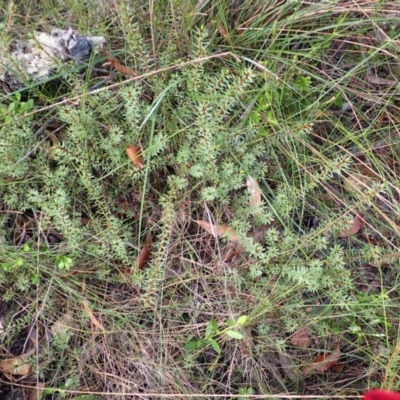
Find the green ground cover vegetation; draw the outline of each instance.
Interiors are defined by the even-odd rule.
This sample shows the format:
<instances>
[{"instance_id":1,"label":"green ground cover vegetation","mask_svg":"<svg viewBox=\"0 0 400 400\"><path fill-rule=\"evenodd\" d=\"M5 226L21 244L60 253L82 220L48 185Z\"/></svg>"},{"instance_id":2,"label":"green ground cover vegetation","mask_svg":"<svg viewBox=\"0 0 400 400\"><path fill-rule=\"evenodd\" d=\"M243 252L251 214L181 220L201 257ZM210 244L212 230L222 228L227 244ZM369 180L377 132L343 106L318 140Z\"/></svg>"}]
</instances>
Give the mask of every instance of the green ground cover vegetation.
<instances>
[{"instance_id":1,"label":"green ground cover vegetation","mask_svg":"<svg viewBox=\"0 0 400 400\"><path fill-rule=\"evenodd\" d=\"M152 0L41 0L22 0L0 3L1 48L3 57L11 40L51 26L62 28L71 26L82 34L104 36L108 43L83 67L73 62L62 63L49 82L27 86L17 93L0 93L0 397L6 399L166 399L325 398L352 399L372 387L399 389L400 206L399 163L400 92L400 7L396 1L378 1Z\"/></svg>"}]
</instances>

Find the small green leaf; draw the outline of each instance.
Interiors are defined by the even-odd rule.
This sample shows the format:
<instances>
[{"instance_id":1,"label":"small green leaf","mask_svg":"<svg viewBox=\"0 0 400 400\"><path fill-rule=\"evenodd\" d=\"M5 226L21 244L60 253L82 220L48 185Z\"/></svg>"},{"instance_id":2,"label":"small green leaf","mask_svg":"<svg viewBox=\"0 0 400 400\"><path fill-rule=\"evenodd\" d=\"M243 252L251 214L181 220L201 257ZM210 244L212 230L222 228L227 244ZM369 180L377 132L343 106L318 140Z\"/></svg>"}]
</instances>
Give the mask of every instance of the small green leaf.
<instances>
[{"instance_id":1,"label":"small green leaf","mask_svg":"<svg viewBox=\"0 0 400 400\"><path fill-rule=\"evenodd\" d=\"M31 277L31 281L33 285L39 285L40 281L40 274L33 274Z\"/></svg>"},{"instance_id":2,"label":"small green leaf","mask_svg":"<svg viewBox=\"0 0 400 400\"><path fill-rule=\"evenodd\" d=\"M56 264L60 270L69 270L71 267L73 263L73 259L72 258L65 255L60 255L62 256L57 256L56 260Z\"/></svg>"},{"instance_id":3,"label":"small green leaf","mask_svg":"<svg viewBox=\"0 0 400 400\"><path fill-rule=\"evenodd\" d=\"M214 332L218 333L219 332L218 327L217 321L216 321L214 317L212 317L210 321L210 323L212 327Z\"/></svg>"},{"instance_id":4,"label":"small green leaf","mask_svg":"<svg viewBox=\"0 0 400 400\"><path fill-rule=\"evenodd\" d=\"M206 328L205 335L206 338L210 336L212 334L213 330L212 324L211 321L209 321Z\"/></svg>"},{"instance_id":5,"label":"small green leaf","mask_svg":"<svg viewBox=\"0 0 400 400\"><path fill-rule=\"evenodd\" d=\"M240 333L236 331L230 330L229 330L225 332L227 335L235 339L242 339L243 337L244 336Z\"/></svg>"},{"instance_id":6,"label":"small green leaf","mask_svg":"<svg viewBox=\"0 0 400 400\"><path fill-rule=\"evenodd\" d=\"M24 264L24 260L22 258L18 258L15 263L16 266L19 267L23 266Z\"/></svg>"},{"instance_id":7,"label":"small green leaf","mask_svg":"<svg viewBox=\"0 0 400 400\"><path fill-rule=\"evenodd\" d=\"M219 354L221 353L221 349L219 345L214 339L210 338L208 339L211 345L215 351Z\"/></svg>"},{"instance_id":8,"label":"small green leaf","mask_svg":"<svg viewBox=\"0 0 400 400\"><path fill-rule=\"evenodd\" d=\"M212 317L207 325L206 330L206 338L208 338L213 332L218 333L219 333L218 326L217 322L214 317Z\"/></svg>"},{"instance_id":9,"label":"small green leaf","mask_svg":"<svg viewBox=\"0 0 400 400\"><path fill-rule=\"evenodd\" d=\"M245 325L248 319L248 317L244 315L242 316L240 316L237 321L237 325L240 326L241 326Z\"/></svg>"},{"instance_id":10,"label":"small green leaf","mask_svg":"<svg viewBox=\"0 0 400 400\"><path fill-rule=\"evenodd\" d=\"M227 325L231 327L236 325L235 324L233 320L232 319L228 319L226 322L226 326Z\"/></svg>"},{"instance_id":11,"label":"small green leaf","mask_svg":"<svg viewBox=\"0 0 400 400\"><path fill-rule=\"evenodd\" d=\"M198 341L194 340L192 340L187 343L186 342L185 349L189 351L195 350L198 346Z\"/></svg>"}]
</instances>

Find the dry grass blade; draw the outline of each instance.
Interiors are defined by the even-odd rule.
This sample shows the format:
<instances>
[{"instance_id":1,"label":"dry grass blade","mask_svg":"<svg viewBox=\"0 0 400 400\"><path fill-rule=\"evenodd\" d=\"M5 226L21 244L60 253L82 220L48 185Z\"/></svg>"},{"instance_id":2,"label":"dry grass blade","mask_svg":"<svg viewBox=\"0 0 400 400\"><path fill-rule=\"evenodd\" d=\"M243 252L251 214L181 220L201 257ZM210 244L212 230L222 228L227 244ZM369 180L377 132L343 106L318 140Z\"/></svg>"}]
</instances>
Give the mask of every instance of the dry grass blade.
<instances>
[{"instance_id":1,"label":"dry grass blade","mask_svg":"<svg viewBox=\"0 0 400 400\"><path fill-rule=\"evenodd\" d=\"M351 175L347 176L344 180L344 186L347 191L353 194L354 193L361 193L371 188L373 184L377 182L376 180L368 176L357 173L352 173Z\"/></svg>"},{"instance_id":2,"label":"dry grass blade","mask_svg":"<svg viewBox=\"0 0 400 400\"><path fill-rule=\"evenodd\" d=\"M82 303L84 311L85 311L93 325L103 332L106 332L106 330L94 315L88 304L86 300L83 300Z\"/></svg>"},{"instance_id":3,"label":"dry grass blade","mask_svg":"<svg viewBox=\"0 0 400 400\"><path fill-rule=\"evenodd\" d=\"M227 41L229 41L230 38L228 33L223 23L220 23L218 27L218 31L221 36Z\"/></svg>"}]
</instances>

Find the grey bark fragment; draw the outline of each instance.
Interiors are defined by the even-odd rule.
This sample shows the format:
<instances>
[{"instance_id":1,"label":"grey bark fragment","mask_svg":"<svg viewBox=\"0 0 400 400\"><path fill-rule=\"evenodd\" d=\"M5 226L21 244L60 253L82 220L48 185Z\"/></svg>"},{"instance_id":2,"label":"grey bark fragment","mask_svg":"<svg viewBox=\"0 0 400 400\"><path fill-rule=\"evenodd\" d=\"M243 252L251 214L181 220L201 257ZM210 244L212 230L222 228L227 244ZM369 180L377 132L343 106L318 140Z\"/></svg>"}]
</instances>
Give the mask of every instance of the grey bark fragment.
<instances>
[{"instance_id":1,"label":"grey bark fragment","mask_svg":"<svg viewBox=\"0 0 400 400\"><path fill-rule=\"evenodd\" d=\"M8 86L8 91L12 92L26 86L28 82L36 83L46 79L51 75L60 62L66 62L70 60L81 61L86 61L89 59L94 47L105 43L105 39L101 37L84 36L77 33L71 27L65 30L59 29L53 29L50 34L43 32L34 32L34 38L28 41L18 40L13 40L0 61L0 79L4 86Z\"/></svg>"}]
</instances>

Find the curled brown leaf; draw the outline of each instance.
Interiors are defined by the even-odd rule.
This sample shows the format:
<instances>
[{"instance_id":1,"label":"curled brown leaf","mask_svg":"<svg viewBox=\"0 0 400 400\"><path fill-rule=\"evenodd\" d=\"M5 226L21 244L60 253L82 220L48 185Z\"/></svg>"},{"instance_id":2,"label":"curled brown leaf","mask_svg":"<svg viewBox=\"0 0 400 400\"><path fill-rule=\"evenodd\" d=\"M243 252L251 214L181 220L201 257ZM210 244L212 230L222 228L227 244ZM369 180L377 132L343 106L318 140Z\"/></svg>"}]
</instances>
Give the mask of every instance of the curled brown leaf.
<instances>
[{"instance_id":1,"label":"curled brown leaf","mask_svg":"<svg viewBox=\"0 0 400 400\"><path fill-rule=\"evenodd\" d=\"M226 235L227 235L230 241L235 241L239 240L237 235L229 226L225 225L215 225L202 220L195 220L196 223L209 233L213 235L216 238Z\"/></svg>"},{"instance_id":2,"label":"curled brown leaf","mask_svg":"<svg viewBox=\"0 0 400 400\"><path fill-rule=\"evenodd\" d=\"M128 156L132 162L134 166L138 168L142 168L144 166L144 162L141 149L139 147L132 144L129 144L126 150L126 152Z\"/></svg>"},{"instance_id":3,"label":"curled brown leaf","mask_svg":"<svg viewBox=\"0 0 400 400\"><path fill-rule=\"evenodd\" d=\"M137 263L139 267L139 269L144 269L148 263L150 259L152 247L152 236L150 235L147 239L145 244L142 248L139 254L137 259Z\"/></svg>"},{"instance_id":4,"label":"curled brown leaf","mask_svg":"<svg viewBox=\"0 0 400 400\"><path fill-rule=\"evenodd\" d=\"M361 229L365 222L363 218L362 214L356 214L349 228L343 230L339 233L339 237L342 238L346 238L350 236L354 235Z\"/></svg>"},{"instance_id":5,"label":"curled brown leaf","mask_svg":"<svg viewBox=\"0 0 400 400\"><path fill-rule=\"evenodd\" d=\"M106 61L111 64L113 68L123 75L136 75L134 71L123 65L114 57L109 55L107 52L103 51L103 56L104 54L107 58L107 60Z\"/></svg>"},{"instance_id":6,"label":"curled brown leaf","mask_svg":"<svg viewBox=\"0 0 400 400\"><path fill-rule=\"evenodd\" d=\"M324 353L319 356L313 360L311 364L305 367L302 371L303 375L308 375L314 373L323 373L339 364L338 363L341 354L339 346L331 353Z\"/></svg>"},{"instance_id":7,"label":"curled brown leaf","mask_svg":"<svg viewBox=\"0 0 400 400\"><path fill-rule=\"evenodd\" d=\"M98 320L90 308L86 300L84 300L82 301L83 309L88 316L93 325L103 332L106 332L106 330L103 326Z\"/></svg>"}]
</instances>

